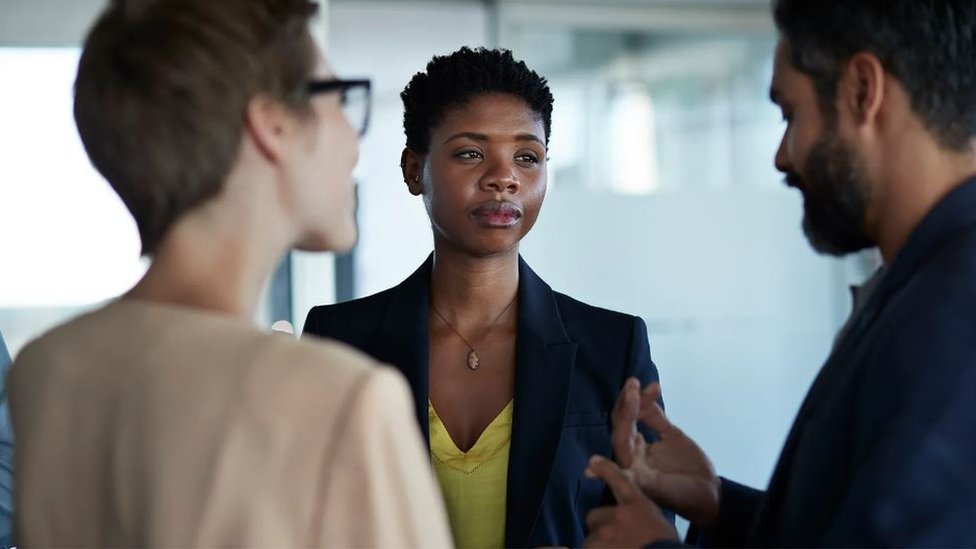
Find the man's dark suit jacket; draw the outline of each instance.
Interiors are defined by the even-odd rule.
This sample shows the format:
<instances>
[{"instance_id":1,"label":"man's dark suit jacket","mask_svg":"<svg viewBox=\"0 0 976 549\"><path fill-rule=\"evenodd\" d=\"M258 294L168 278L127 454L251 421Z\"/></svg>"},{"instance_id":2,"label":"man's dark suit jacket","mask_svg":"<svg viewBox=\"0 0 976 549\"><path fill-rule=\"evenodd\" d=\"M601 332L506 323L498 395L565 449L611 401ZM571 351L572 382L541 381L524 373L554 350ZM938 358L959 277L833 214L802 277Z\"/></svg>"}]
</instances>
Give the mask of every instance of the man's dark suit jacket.
<instances>
[{"instance_id":1,"label":"man's dark suit jacket","mask_svg":"<svg viewBox=\"0 0 976 549\"><path fill-rule=\"evenodd\" d=\"M645 324L640 318L592 307L554 291L520 259L513 428L508 471L505 544L510 547L560 545L578 548L585 538L585 513L602 503L604 483L582 476L591 454L611 455L609 414L626 378L636 375L644 385L659 378L651 360ZM397 287L372 296L345 303L312 308L306 320L303 332L341 340L400 370L410 383L422 432L428 439L428 310L432 257Z\"/></svg>"},{"instance_id":2,"label":"man's dark suit jacket","mask_svg":"<svg viewBox=\"0 0 976 549\"><path fill-rule=\"evenodd\" d=\"M928 214L890 265L883 281L856 317L819 374L799 412L765 494L725 480L722 491L719 524L697 541L716 546L928 546L976 547L976 182L976 178L955 189Z\"/></svg>"}]
</instances>

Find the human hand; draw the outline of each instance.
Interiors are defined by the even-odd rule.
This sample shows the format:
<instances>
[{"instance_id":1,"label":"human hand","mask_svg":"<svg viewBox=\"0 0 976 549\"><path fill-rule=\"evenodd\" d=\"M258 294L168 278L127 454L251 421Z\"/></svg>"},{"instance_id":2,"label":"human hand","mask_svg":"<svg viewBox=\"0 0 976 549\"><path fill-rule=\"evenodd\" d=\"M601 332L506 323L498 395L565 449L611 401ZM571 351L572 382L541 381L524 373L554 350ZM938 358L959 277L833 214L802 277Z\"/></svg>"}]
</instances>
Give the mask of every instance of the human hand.
<instances>
[{"instance_id":1,"label":"human hand","mask_svg":"<svg viewBox=\"0 0 976 549\"><path fill-rule=\"evenodd\" d=\"M631 476L644 494L660 504L670 508L699 526L709 526L718 519L720 482L710 461L697 444L669 421L659 403L661 392L659 383L650 384L641 392L637 378L631 378L625 383L612 413L612 444L616 460ZM657 434L659 440L649 443L637 429L638 419Z\"/></svg>"},{"instance_id":2,"label":"human hand","mask_svg":"<svg viewBox=\"0 0 976 549\"><path fill-rule=\"evenodd\" d=\"M616 500L616 505L597 508L587 514L587 523L589 534L584 543L584 547L610 547L614 548L635 547L642 547L650 543L667 540L677 541L679 537L674 527L663 515L659 507L652 501L646 497L632 479L630 473L620 468L614 462L598 456L593 456L585 473L589 477L602 479L611 490Z\"/></svg>"}]
</instances>

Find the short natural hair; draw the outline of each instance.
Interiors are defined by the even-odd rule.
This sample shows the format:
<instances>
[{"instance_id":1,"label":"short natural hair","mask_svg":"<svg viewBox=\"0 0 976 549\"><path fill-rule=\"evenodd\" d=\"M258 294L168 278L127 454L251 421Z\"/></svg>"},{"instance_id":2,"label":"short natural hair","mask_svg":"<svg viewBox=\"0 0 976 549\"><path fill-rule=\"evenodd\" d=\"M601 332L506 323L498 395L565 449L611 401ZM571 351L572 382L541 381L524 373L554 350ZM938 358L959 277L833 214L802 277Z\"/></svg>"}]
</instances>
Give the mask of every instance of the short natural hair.
<instances>
[{"instance_id":1,"label":"short natural hair","mask_svg":"<svg viewBox=\"0 0 976 549\"><path fill-rule=\"evenodd\" d=\"M813 78L821 106L829 114L833 114L837 88L843 64L858 52L868 52L878 57L887 72L896 78L906 90L913 110L944 147L955 150L967 149L976 131L976 0L773 0L774 17L779 30L791 49L793 66Z\"/></svg>"},{"instance_id":2,"label":"short natural hair","mask_svg":"<svg viewBox=\"0 0 976 549\"><path fill-rule=\"evenodd\" d=\"M418 154L428 153L431 132L448 109L465 104L475 97L489 93L505 93L523 99L542 120L547 143L550 133L553 98L545 78L528 68L523 61L515 60L510 50L463 47L449 55L433 57L426 67L426 72L416 73L400 95L404 105L404 129L406 136L406 146Z\"/></svg>"},{"instance_id":3,"label":"short natural hair","mask_svg":"<svg viewBox=\"0 0 976 549\"><path fill-rule=\"evenodd\" d=\"M87 36L75 84L74 115L83 144L94 166L108 181L137 221L144 256L153 253L174 221L190 209L217 195L237 156L243 133L246 108L251 99L263 93L300 113L310 112L306 84L316 64L316 49L307 26L318 6L306 0L116 0L103 12Z\"/></svg>"}]
</instances>

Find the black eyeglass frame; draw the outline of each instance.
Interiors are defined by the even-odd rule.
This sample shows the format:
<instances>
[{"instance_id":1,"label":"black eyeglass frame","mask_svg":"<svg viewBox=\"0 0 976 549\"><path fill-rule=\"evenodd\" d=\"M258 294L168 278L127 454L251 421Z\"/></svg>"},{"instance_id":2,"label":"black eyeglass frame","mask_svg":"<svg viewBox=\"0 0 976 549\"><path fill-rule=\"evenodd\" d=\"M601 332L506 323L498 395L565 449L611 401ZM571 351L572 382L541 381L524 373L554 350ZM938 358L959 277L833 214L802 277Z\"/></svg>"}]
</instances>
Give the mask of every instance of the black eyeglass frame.
<instances>
[{"instance_id":1,"label":"black eyeglass frame","mask_svg":"<svg viewBox=\"0 0 976 549\"><path fill-rule=\"evenodd\" d=\"M343 103L345 100L345 91L356 88L364 88L366 102L364 118L362 122L362 127L359 132L360 137L365 134L369 124L371 112L371 80L365 79L353 79L349 80L339 79L323 79L319 80L310 80L307 84L306 90L309 95L332 92L340 92L343 96Z\"/></svg>"}]
</instances>

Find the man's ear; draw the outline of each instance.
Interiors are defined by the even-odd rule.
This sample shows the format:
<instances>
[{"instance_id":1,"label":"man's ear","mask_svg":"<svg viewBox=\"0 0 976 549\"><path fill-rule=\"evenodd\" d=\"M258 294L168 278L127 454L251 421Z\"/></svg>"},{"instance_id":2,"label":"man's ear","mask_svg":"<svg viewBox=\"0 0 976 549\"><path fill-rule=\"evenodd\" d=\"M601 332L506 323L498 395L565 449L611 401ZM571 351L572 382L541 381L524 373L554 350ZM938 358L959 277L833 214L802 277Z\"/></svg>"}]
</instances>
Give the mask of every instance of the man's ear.
<instances>
[{"instance_id":1,"label":"man's ear","mask_svg":"<svg viewBox=\"0 0 976 549\"><path fill-rule=\"evenodd\" d=\"M296 123L294 116L284 105L266 96L259 95L252 98L248 103L245 114L245 130L255 144L260 153L272 162L280 161L286 149L286 141L290 133L294 130Z\"/></svg>"},{"instance_id":2,"label":"man's ear","mask_svg":"<svg viewBox=\"0 0 976 549\"><path fill-rule=\"evenodd\" d=\"M421 182L423 171L423 160L416 152L406 147L401 154L401 171L405 182L410 193L415 196L420 196L422 193L422 186Z\"/></svg>"},{"instance_id":3,"label":"man's ear","mask_svg":"<svg viewBox=\"0 0 976 549\"><path fill-rule=\"evenodd\" d=\"M887 92L886 85L885 70L880 60L873 54L865 52L854 54L847 63L838 86L839 107L848 111L857 125L873 124L881 110Z\"/></svg>"}]
</instances>

